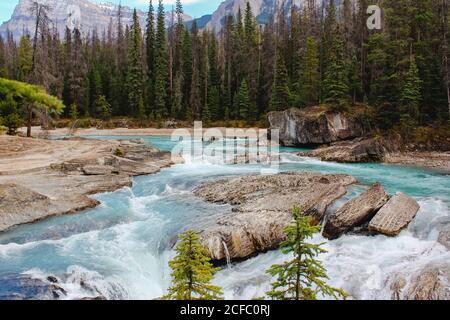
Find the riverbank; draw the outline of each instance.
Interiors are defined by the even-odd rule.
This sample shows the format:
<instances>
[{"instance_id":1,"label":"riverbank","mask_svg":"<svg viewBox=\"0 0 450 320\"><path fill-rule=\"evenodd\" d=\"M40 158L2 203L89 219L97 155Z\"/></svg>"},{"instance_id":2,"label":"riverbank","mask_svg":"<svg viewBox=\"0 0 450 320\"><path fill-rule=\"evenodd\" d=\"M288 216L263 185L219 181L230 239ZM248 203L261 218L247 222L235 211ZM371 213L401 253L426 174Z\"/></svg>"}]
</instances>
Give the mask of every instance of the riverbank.
<instances>
[{"instance_id":1,"label":"riverbank","mask_svg":"<svg viewBox=\"0 0 450 320\"><path fill-rule=\"evenodd\" d=\"M450 175L450 152L443 152L432 151L428 152L414 152L400 153L400 152L388 154L384 157L384 163L409 166L428 169L436 171L445 174Z\"/></svg>"},{"instance_id":2,"label":"riverbank","mask_svg":"<svg viewBox=\"0 0 450 320\"><path fill-rule=\"evenodd\" d=\"M40 127L32 127L32 133L34 137L58 137L70 135L83 137L84 136L170 136L175 133L182 136L194 136L194 128L181 128L177 129L169 128L139 128L135 129L125 128L103 129L93 128L84 129L80 128L73 132L70 128L59 128L52 130L44 130ZM213 134L220 135L224 138L258 138L258 134L265 134L268 129L250 128L235 128L217 127L215 128L203 128L203 133L207 132ZM22 128L18 131L25 134L26 128Z\"/></svg>"},{"instance_id":3,"label":"riverbank","mask_svg":"<svg viewBox=\"0 0 450 320\"><path fill-rule=\"evenodd\" d=\"M0 204L0 232L20 224L29 223L53 216L76 212L97 206L99 202L88 196L99 193L113 191L133 184L130 177L155 173L174 163L169 152L162 152L157 149L145 146L141 141L106 141L78 138L66 140L51 140L31 139L7 136L0 136Z\"/></svg>"},{"instance_id":4,"label":"riverbank","mask_svg":"<svg viewBox=\"0 0 450 320\"><path fill-rule=\"evenodd\" d=\"M302 153L299 155L314 157L326 161L346 163L377 162L389 164L403 165L413 167L428 169L445 174L450 174L450 151L401 151L395 150L381 154L378 147L364 142L367 140L361 140L362 144L351 141L345 141L331 145L333 146L320 148L308 153ZM194 136L194 128L175 129L167 128L148 128L134 129L124 128L106 129L90 128L88 129L78 129L71 134L78 137L96 136L100 137L105 136L114 136L118 137L135 136L170 136L176 132L177 135L188 136ZM242 129L219 127L217 128L207 128L203 129L204 134L208 129L215 133L216 137L220 135L224 138L244 138L257 139L266 133L267 129L250 128ZM33 127L32 131L34 137L57 137L66 136L71 133L69 128L60 128L53 130L42 130L41 127ZM376 159L370 159L374 154ZM22 127L21 131L24 132L26 129ZM357 158L362 154L362 159Z\"/></svg>"}]
</instances>

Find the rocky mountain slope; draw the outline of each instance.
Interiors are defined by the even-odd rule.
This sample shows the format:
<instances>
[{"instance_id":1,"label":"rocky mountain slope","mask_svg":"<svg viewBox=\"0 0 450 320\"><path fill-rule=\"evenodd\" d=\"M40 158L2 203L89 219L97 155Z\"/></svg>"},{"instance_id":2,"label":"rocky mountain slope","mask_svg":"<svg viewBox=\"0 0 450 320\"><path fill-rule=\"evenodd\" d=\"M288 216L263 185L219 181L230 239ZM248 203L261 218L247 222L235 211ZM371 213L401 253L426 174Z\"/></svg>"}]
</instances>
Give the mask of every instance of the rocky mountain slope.
<instances>
[{"instance_id":1,"label":"rocky mountain slope","mask_svg":"<svg viewBox=\"0 0 450 320\"><path fill-rule=\"evenodd\" d=\"M62 36L63 36L66 25L70 28L78 27L85 33L97 29L100 33L107 29L110 23L112 17L114 22L119 8L117 4L109 3L100 4L94 3L89 0L39 0L40 3L47 4L52 8L50 17ZM206 28L217 32L221 30L228 15L236 15L240 9L244 12L248 1L251 5L253 13L259 23L263 24L267 22L270 16L284 5L286 14L289 15L291 6L301 7L305 4L307 0L225 0L219 6L215 12L196 19L198 25L201 29ZM34 20L29 10L34 0L20 0L10 20L4 23L0 27L0 34L5 35L7 30L11 31L15 38L20 37L25 32L33 30ZM122 7L124 25L131 23L133 9L128 7ZM142 26L146 26L146 12L138 11ZM188 27L192 24L193 18L185 14L184 19ZM166 23L169 27L172 17L172 13L168 12L166 18ZM156 8L156 0L154 4Z\"/></svg>"},{"instance_id":2,"label":"rocky mountain slope","mask_svg":"<svg viewBox=\"0 0 450 320\"><path fill-rule=\"evenodd\" d=\"M39 3L45 4L51 7L50 17L51 21L58 30L61 36L63 36L66 26L70 28L78 27L85 33L96 29L100 33L107 29L111 21L115 22L118 14L119 5L111 3L98 4L87 0L39 0ZM4 23L0 27L0 34L4 35L8 29L13 34L16 39L22 35L24 31L29 32L33 30L34 20L30 12L30 8L35 0L20 0L10 20ZM122 7L123 23L131 25L133 9L125 6ZM146 26L146 12L138 11L142 28ZM170 25L173 13L169 12L166 15L166 24ZM188 21L192 20L191 16L185 15L183 20Z\"/></svg>"},{"instance_id":3,"label":"rocky mountain slope","mask_svg":"<svg viewBox=\"0 0 450 320\"><path fill-rule=\"evenodd\" d=\"M264 24L270 16L284 5L287 15L290 11L289 9L292 5L300 7L308 0L225 0L220 4L218 8L211 16L209 22L205 25L208 29L217 31L221 30L228 15L236 15L240 9L244 12L248 1L250 3L253 13L259 23Z\"/></svg>"}]
</instances>

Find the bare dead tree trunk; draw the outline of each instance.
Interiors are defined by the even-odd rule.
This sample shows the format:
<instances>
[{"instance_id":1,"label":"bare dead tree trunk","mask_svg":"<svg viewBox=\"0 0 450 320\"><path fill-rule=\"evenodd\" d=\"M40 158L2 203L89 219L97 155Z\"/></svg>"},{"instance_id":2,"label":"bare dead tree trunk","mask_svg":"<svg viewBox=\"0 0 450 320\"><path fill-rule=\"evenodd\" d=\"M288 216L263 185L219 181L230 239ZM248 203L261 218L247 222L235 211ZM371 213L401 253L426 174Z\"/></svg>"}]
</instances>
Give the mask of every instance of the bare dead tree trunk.
<instances>
[{"instance_id":1,"label":"bare dead tree trunk","mask_svg":"<svg viewBox=\"0 0 450 320\"><path fill-rule=\"evenodd\" d=\"M31 138L31 134L32 118L32 108L29 104L26 109L27 113L27 137L30 138Z\"/></svg>"},{"instance_id":2,"label":"bare dead tree trunk","mask_svg":"<svg viewBox=\"0 0 450 320\"><path fill-rule=\"evenodd\" d=\"M32 62L31 75L34 72L36 63L36 56L37 44L38 34L40 22L41 9L42 11L41 5L36 2L32 5L36 6L31 10L35 10L36 14L35 30L33 40L33 45Z\"/></svg>"}]
</instances>

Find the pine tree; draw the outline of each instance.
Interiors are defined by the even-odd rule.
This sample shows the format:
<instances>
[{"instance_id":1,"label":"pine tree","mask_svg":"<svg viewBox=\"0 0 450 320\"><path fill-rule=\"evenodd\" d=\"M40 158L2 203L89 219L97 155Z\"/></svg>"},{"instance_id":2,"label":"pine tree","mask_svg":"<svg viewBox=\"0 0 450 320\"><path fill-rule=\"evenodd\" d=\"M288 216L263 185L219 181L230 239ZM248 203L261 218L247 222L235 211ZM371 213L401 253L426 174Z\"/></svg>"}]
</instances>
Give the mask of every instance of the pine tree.
<instances>
[{"instance_id":1,"label":"pine tree","mask_svg":"<svg viewBox=\"0 0 450 320\"><path fill-rule=\"evenodd\" d=\"M257 98L258 74L259 61L255 58L259 56L258 39L258 32L257 23L252 11L251 7L250 2L247 2L244 17L244 26L245 40L244 42L245 46L243 49L244 53L243 54L245 60L244 69L245 76L249 92L250 100L255 102Z\"/></svg>"},{"instance_id":2,"label":"pine tree","mask_svg":"<svg viewBox=\"0 0 450 320\"><path fill-rule=\"evenodd\" d=\"M307 41L305 54L299 72L299 82L298 87L300 99L301 102L308 106L316 105L319 101L319 89L320 83L319 62L316 43L313 37L308 37Z\"/></svg>"},{"instance_id":3,"label":"pine tree","mask_svg":"<svg viewBox=\"0 0 450 320\"><path fill-rule=\"evenodd\" d=\"M273 265L267 272L277 279L272 284L272 290L267 293L270 298L280 300L316 300L319 294L332 297L336 299L345 298L346 294L341 289L337 289L329 286L326 282L328 278L326 270L318 259L318 255L327 252L322 248L323 244L314 244L306 242L315 234L320 231L321 227L313 225L313 217L303 217L299 208L294 208L292 212L294 220L289 226L285 228L286 239L281 245L282 254L293 254L293 259L282 264L278 265Z\"/></svg>"},{"instance_id":4,"label":"pine tree","mask_svg":"<svg viewBox=\"0 0 450 320\"><path fill-rule=\"evenodd\" d=\"M270 111L280 111L289 108L290 104L290 93L288 80L288 76L286 66L282 55L279 51L275 69L275 73L274 80L272 88L272 96L270 104Z\"/></svg>"},{"instance_id":5,"label":"pine tree","mask_svg":"<svg viewBox=\"0 0 450 320\"><path fill-rule=\"evenodd\" d=\"M339 32L337 28L338 28L337 15L336 10L335 1L328 1L325 11L325 16L321 27L320 56L320 68L321 80L322 84L321 89L325 86L326 77L329 72L329 68L331 63L334 58L332 56L332 52L335 42ZM320 96L321 102L324 97L324 93L323 94L322 90Z\"/></svg>"},{"instance_id":6,"label":"pine tree","mask_svg":"<svg viewBox=\"0 0 450 320\"><path fill-rule=\"evenodd\" d=\"M403 88L401 93L400 102L401 121L403 126L407 127L411 127L417 124L419 116L419 107L421 99L421 87L422 83L419 77L419 71L416 64L414 57L411 57L410 68L408 72L405 77Z\"/></svg>"},{"instance_id":7,"label":"pine tree","mask_svg":"<svg viewBox=\"0 0 450 320\"><path fill-rule=\"evenodd\" d=\"M276 52L275 45L274 32L273 28L274 28L273 22L271 19L264 29L261 42L261 51L259 61L259 72L257 101L259 114L263 114L269 110L270 105L271 91L273 83L273 76L274 66L276 62Z\"/></svg>"},{"instance_id":8,"label":"pine tree","mask_svg":"<svg viewBox=\"0 0 450 320\"><path fill-rule=\"evenodd\" d=\"M147 110L147 114L150 115L154 109L155 97L155 38L154 13L154 9L153 5L152 0L150 0L149 5L149 9L147 18L146 35L146 49L147 71L147 86L146 90Z\"/></svg>"},{"instance_id":9,"label":"pine tree","mask_svg":"<svg viewBox=\"0 0 450 320\"><path fill-rule=\"evenodd\" d=\"M244 81L246 80L242 81L237 95L235 100L236 106L236 110L238 110L239 114L239 118L242 120L247 120L249 113L250 105L250 101L249 97L248 88L246 81Z\"/></svg>"},{"instance_id":10,"label":"pine tree","mask_svg":"<svg viewBox=\"0 0 450 320\"><path fill-rule=\"evenodd\" d=\"M73 41L71 45L71 50L70 65L71 65L69 77L70 94L71 98L71 103L74 103L86 113L88 112L88 106L85 102L85 99L88 95L88 88L86 79L87 75L87 63L86 58L83 53L83 42L80 30L78 29L74 29L73 34Z\"/></svg>"},{"instance_id":11,"label":"pine tree","mask_svg":"<svg viewBox=\"0 0 450 320\"><path fill-rule=\"evenodd\" d=\"M197 25L196 21L194 20L192 27L191 33L193 58L192 59L192 75L190 93L190 106L189 110L194 120L200 119L202 109L201 92L201 66L201 60L200 62L201 54L201 49Z\"/></svg>"},{"instance_id":12,"label":"pine tree","mask_svg":"<svg viewBox=\"0 0 450 320\"><path fill-rule=\"evenodd\" d=\"M174 28L174 62L173 66L175 78L180 75L182 70L183 60L183 55L182 51L184 30L185 29L183 17L184 12L183 7L181 0L176 0L175 8L176 22Z\"/></svg>"},{"instance_id":13,"label":"pine tree","mask_svg":"<svg viewBox=\"0 0 450 320\"><path fill-rule=\"evenodd\" d=\"M128 53L129 65L127 75L128 97L128 103L132 115L136 117L142 118L144 115L140 109L140 103L143 98L143 82L142 63L141 34L141 30L136 8L133 13L133 22L131 30Z\"/></svg>"},{"instance_id":14,"label":"pine tree","mask_svg":"<svg viewBox=\"0 0 450 320\"><path fill-rule=\"evenodd\" d=\"M205 103L202 110L202 118L201 118L204 125L208 126L211 122L211 113L207 103Z\"/></svg>"},{"instance_id":15,"label":"pine tree","mask_svg":"<svg viewBox=\"0 0 450 320\"><path fill-rule=\"evenodd\" d=\"M72 120L77 120L79 116L78 109L76 105L77 104L71 104L70 106L70 110L69 115Z\"/></svg>"},{"instance_id":16,"label":"pine tree","mask_svg":"<svg viewBox=\"0 0 450 320\"><path fill-rule=\"evenodd\" d=\"M174 91L173 95L171 113L172 117L176 119L181 119L182 117L183 103L183 87L182 89L184 79L182 73L181 73L176 76L174 83Z\"/></svg>"},{"instance_id":17,"label":"pine tree","mask_svg":"<svg viewBox=\"0 0 450 320\"><path fill-rule=\"evenodd\" d=\"M330 59L324 82L324 102L335 108L339 109L346 108L349 100L348 71L344 54L342 37L335 36L333 46L330 55Z\"/></svg>"},{"instance_id":18,"label":"pine tree","mask_svg":"<svg viewBox=\"0 0 450 320\"><path fill-rule=\"evenodd\" d=\"M0 125L4 125L7 129L7 135L16 135L18 129L22 126L23 122L22 118L19 111L17 104L13 97L13 95L6 92L0 94L0 117L1 123Z\"/></svg>"},{"instance_id":19,"label":"pine tree","mask_svg":"<svg viewBox=\"0 0 450 320\"><path fill-rule=\"evenodd\" d=\"M216 270L211 264L207 249L200 244L198 235L193 230L189 230L179 236L180 239L175 250L177 254L175 258L169 262L172 272L172 286L169 288L168 293L164 298L170 300L217 300L221 299L222 293L220 288L210 283Z\"/></svg>"},{"instance_id":20,"label":"pine tree","mask_svg":"<svg viewBox=\"0 0 450 320\"><path fill-rule=\"evenodd\" d=\"M31 137L31 127L33 118L33 114L37 113L46 114L61 114L65 106L63 104L58 98L48 95L42 87L21 82L0 78L0 93L4 98L0 97L0 101L6 98L10 100L6 105L7 109L13 107L9 112L12 114L17 114L15 105L19 107L25 112L26 117L27 133L27 137Z\"/></svg>"},{"instance_id":21,"label":"pine tree","mask_svg":"<svg viewBox=\"0 0 450 320\"><path fill-rule=\"evenodd\" d=\"M20 40L18 51L17 64L17 74L16 79L23 82L25 81L29 81L30 74L32 70L33 58L32 48L29 37L28 35L23 35Z\"/></svg>"},{"instance_id":22,"label":"pine tree","mask_svg":"<svg viewBox=\"0 0 450 320\"><path fill-rule=\"evenodd\" d=\"M165 18L165 13L163 1L159 0L159 3L157 17L157 27L155 47L155 106L154 117L159 120L164 119L168 114L167 104L168 92L168 57L166 37Z\"/></svg>"},{"instance_id":23,"label":"pine tree","mask_svg":"<svg viewBox=\"0 0 450 320\"><path fill-rule=\"evenodd\" d=\"M104 95L99 95L93 104L93 108L96 114L103 120L110 120L111 118L111 106L107 101Z\"/></svg>"},{"instance_id":24,"label":"pine tree","mask_svg":"<svg viewBox=\"0 0 450 320\"><path fill-rule=\"evenodd\" d=\"M217 86L214 86L209 89L208 94L208 99L207 104L209 108L211 115L211 120L217 120L221 119L222 115L221 115L219 110L220 100L219 90Z\"/></svg>"},{"instance_id":25,"label":"pine tree","mask_svg":"<svg viewBox=\"0 0 450 320\"><path fill-rule=\"evenodd\" d=\"M7 77L6 57L5 54L6 52L4 40L2 36L0 34L0 77Z\"/></svg>"},{"instance_id":26,"label":"pine tree","mask_svg":"<svg viewBox=\"0 0 450 320\"><path fill-rule=\"evenodd\" d=\"M182 103L182 109L180 115L181 119L186 119L191 112L190 103L190 94L192 77L193 65L193 57L191 37L189 32L186 28L183 35L182 50L183 59L182 72L183 77L182 92L183 96Z\"/></svg>"}]
</instances>

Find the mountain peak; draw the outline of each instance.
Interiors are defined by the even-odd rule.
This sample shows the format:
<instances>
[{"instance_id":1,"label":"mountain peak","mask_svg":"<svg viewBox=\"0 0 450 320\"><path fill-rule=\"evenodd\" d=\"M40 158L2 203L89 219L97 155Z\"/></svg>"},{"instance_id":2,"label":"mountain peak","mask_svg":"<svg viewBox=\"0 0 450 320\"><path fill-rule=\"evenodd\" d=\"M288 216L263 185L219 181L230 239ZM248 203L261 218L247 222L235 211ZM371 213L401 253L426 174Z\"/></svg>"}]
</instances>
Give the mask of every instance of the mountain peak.
<instances>
[{"instance_id":1,"label":"mountain peak","mask_svg":"<svg viewBox=\"0 0 450 320\"><path fill-rule=\"evenodd\" d=\"M103 3L94 3L88 0L38 0L39 3L47 5L51 8L49 16L52 24L56 27L61 37L67 27L72 28L78 27L84 33L88 33L94 30L101 32L107 29L112 18L116 18L118 14L119 5L106 1ZM17 40L24 32L31 32L33 30L34 20L30 12L31 5L37 0L20 0L18 4L15 8L11 19L0 26L0 34L4 34L9 30ZM122 8L123 23L130 25L132 20L133 9L124 5ZM137 10L142 28L146 25L147 13ZM166 23L169 27L172 17L172 12L166 12ZM183 15L186 22L192 20L191 16Z\"/></svg>"}]
</instances>

